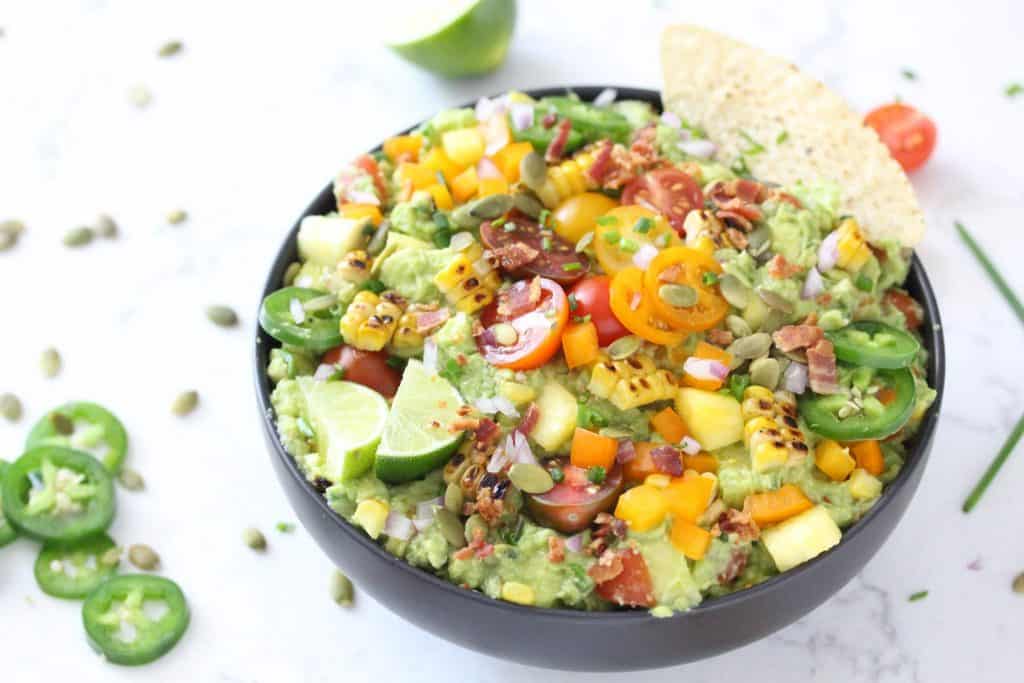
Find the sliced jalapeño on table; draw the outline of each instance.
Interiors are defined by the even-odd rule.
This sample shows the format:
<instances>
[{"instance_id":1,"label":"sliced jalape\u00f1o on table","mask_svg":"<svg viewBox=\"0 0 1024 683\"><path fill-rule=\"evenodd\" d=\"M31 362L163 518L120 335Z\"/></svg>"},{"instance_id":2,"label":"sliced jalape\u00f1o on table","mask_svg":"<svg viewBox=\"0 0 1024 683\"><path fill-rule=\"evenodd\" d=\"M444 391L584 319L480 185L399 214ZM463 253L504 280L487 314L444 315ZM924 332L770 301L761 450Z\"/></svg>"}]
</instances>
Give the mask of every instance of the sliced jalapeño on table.
<instances>
[{"instance_id":1,"label":"sliced jalape\u00f1o on table","mask_svg":"<svg viewBox=\"0 0 1024 683\"><path fill-rule=\"evenodd\" d=\"M116 573L119 562L115 543L105 532L74 542L48 541L42 548L35 562L34 573L38 585L47 595L67 599L82 599Z\"/></svg>"},{"instance_id":2,"label":"sliced jalape\u00f1o on table","mask_svg":"<svg viewBox=\"0 0 1024 683\"><path fill-rule=\"evenodd\" d=\"M62 446L89 453L99 459L110 473L116 475L120 470L126 455L128 439L124 426L116 416L101 405L89 402L69 402L47 413L32 427L25 444L26 451L45 445Z\"/></svg>"}]
</instances>

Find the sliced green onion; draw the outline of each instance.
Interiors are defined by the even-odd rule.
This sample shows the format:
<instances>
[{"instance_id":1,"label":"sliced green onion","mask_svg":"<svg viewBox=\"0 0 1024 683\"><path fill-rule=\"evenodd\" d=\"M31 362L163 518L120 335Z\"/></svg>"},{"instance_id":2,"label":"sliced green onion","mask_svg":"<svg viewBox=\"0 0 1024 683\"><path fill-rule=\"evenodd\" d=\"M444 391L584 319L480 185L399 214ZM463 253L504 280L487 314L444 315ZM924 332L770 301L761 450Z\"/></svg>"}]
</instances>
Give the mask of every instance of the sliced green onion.
<instances>
[{"instance_id":1,"label":"sliced green onion","mask_svg":"<svg viewBox=\"0 0 1024 683\"><path fill-rule=\"evenodd\" d=\"M997 288L1023 323L1024 323L1024 306L1010 288L1005 280L989 259L985 253L968 231L960 222L956 221L954 225L963 241L979 262Z\"/></svg>"},{"instance_id":2,"label":"sliced green onion","mask_svg":"<svg viewBox=\"0 0 1024 683\"><path fill-rule=\"evenodd\" d=\"M969 513L977 504L1006 461L1024 432L1024 414L1019 419L1011 433L985 472L972 490L962 507L963 513Z\"/></svg>"}]
</instances>

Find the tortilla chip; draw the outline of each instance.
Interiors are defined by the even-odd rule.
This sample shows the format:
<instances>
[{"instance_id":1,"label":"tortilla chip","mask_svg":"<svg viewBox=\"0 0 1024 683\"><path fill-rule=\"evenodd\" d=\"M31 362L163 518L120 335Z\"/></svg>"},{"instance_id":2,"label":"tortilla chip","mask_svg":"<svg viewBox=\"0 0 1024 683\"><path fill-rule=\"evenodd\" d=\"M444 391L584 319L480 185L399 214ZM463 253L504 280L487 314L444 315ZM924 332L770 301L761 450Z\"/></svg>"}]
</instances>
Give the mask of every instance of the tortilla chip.
<instances>
[{"instance_id":1,"label":"tortilla chip","mask_svg":"<svg viewBox=\"0 0 1024 683\"><path fill-rule=\"evenodd\" d=\"M663 106L692 124L700 125L720 148L716 158L729 164L755 141L766 148L762 153L745 155L752 176L790 186L797 181L833 180L841 186L841 211L855 216L870 241L891 239L911 248L924 237L924 218L907 177L872 129L863 125L861 117L838 95L788 62L726 36L696 26L682 25L668 27L662 35ZM783 130L789 135L784 142L775 142Z\"/></svg>"}]
</instances>

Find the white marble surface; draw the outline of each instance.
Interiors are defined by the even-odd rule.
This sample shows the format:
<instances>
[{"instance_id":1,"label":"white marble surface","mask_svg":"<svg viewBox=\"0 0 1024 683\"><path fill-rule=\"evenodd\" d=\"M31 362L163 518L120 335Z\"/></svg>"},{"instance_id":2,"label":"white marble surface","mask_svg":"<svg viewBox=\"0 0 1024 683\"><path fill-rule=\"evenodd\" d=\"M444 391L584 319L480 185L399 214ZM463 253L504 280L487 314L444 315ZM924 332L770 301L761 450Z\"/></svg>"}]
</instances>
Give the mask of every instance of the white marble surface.
<instances>
[{"instance_id":1,"label":"white marble surface","mask_svg":"<svg viewBox=\"0 0 1024 683\"><path fill-rule=\"evenodd\" d=\"M77 605L42 595L31 577L35 546L24 540L0 552L0 659L6 681L349 681L453 678L476 681L605 680L612 678L544 672L464 651L406 624L363 595L351 612L338 608L326 596L330 565L303 529L283 536L272 525L293 518L272 474L258 429L251 386L250 339L263 272L292 220L346 158L441 107L507 88L594 82L658 86L657 30L673 19L706 23L787 55L865 109L898 94L932 114L941 129L938 150L928 167L913 176L931 227L920 252L940 296L949 354L947 392L935 450L919 494L889 542L851 585L811 615L773 637L706 662L631 676L652 681L786 680L791 681L1019 681L1024 599L1009 592L1010 579L1024 567L1018 491L1024 483L1024 453L1012 459L975 513L964 517L958 505L1021 411L1024 331L953 236L952 220L963 219L995 255L1015 288L1024 292L1024 270L1013 266L1024 243L1023 97L1013 103L1001 94L1008 80L1024 80L1024 52L1019 41L1024 6L1011 0L964 3L904 2L670 3L522 2L519 29L506 67L486 79L448 84L410 68L375 43L378 6L361 2L287 3L5 0L0 6L0 218L21 217L30 228L15 251L0 255L0 302L3 307L0 388L21 394L28 411L20 426L0 425L0 456L16 457L27 426L51 405L76 397L107 403L122 417L132 435L130 462L149 480L146 493L121 493L113 535L122 542L146 541L161 551L165 573L182 583L193 605L193 627L173 654L140 672L101 663L84 642ZM123 238L73 252L59 245L63 231L102 210L115 215ZM212 302L230 303L241 311L245 328L227 332L207 324L201 309ZM203 394L201 410L184 421L169 416L168 404L179 390L195 387ZM49 343L60 347L67 365L59 379L41 379L35 357ZM240 530L255 523L267 532L272 547L257 557L240 543ZM153 104L141 111L127 102L126 91L138 82L153 90ZM178 36L187 44L179 59L158 60L155 47ZM165 214L180 206L191 216L183 226L166 226ZM907 603L909 593L929 589L926 601ZM919 73L915 83L900 77L905 66ZM978 557L982 570L966 569Z\"/></svg>"}]
</instances>

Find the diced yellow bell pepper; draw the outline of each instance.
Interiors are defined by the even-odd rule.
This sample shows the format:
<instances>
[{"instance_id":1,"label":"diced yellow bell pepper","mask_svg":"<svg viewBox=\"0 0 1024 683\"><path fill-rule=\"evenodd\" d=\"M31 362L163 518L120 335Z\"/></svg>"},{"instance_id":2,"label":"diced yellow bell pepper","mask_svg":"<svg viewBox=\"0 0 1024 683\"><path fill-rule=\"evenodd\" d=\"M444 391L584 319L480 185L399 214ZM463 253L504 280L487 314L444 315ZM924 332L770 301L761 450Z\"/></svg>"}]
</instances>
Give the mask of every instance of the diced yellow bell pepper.
<instances>
[{"instance_id":1,"label":"diced yellow bell pepper","mask_svg":"<svg viewBox=\"0 0 1024 683\"><path fill-rule=\"evenodd\" d=\"M423 188L432 195L436 208L443 210L451 210L453 206L453 202L452 197L447 188L438 183Z\"/></svg>"},{"instance_id":2,"label":"diced yellow bell pepper","mask_svg":"<svg viewBox=\"0 0 1024 683\"><path fill-rule=\"evenodd\" d=\"M668 503L662 490L654 486L643 484L626 491L620 496L615 509L615 517L624 520L632 531L639 532L648 531L663 522L668 511Z\"/></svg>"},{"instance_id":3,"label":"diced yellow bell pepper","mask_svg":"<svg viewBox=\"0 0 1024 683\"><path fill-rule=\"evenodd\" d=\"M485 142L482 133L476 128L465 128L445 132L442 136L442 144L444 151L451 160L464 167L477 163L483 157L485 150Z\"/></svg>"},{"instance_id":4,"label":"diced yellow bell pepper","mask_svg":"<svg viewBox=\"0 0 1024 683\"><path fill-rule=\"evenodd\" d=\"M338 211L339 215L346 218L355 219L369 218L371 222L374 226L378 226L382 221L382 215L379 208L375 205L367 204L346 203L338 207Z\"/></svg>"},{"instance_id":5,"label":"diced yellow bell pepper","mask_svg":"<svg viewBox=\"0 0 1024 683\"><path fill-rule=\"evenodd\" d=\"M844 481L854 470L856 466L856 461L849 451L834 440L825 439L817 445L815 453L815 462L818 468L834 481Z\"/></svg>"},{"instance_id":6,"label":"diced yellow bell pepper","mask_svg":"<svg viewBox=\"0 0 1024 683\"><path fill-rule=\"evenodd\" d=\"M437 184L438 180L435 171L422 164L408 162L404 162L399 164L394 175L400 184L404 184L409 181L415 190L423 189L433 184Z\"/></svg>"},{"instance_id":7,"label":"diced yellow bell pepper","mask_svg":"<svg viewBox=\"0 0 1024 683\"><path fill-rule=\"evenodd\" d=\"M465 202L475 196L479 188L479 181L475 167L469 167L450 181L451 190L454 200L460 204Z\"/></svg>"},{"instance_id":8,"label":"diced yellow bell pepper","mask_svg":"<svg viewBox=\"0 0 1024 683\"><path fill-rule=\"evenodd\" d=\"M455 163L445 152L441 147L434 147L424 155L421 164L433 172L436 180L436 175L439 171L449 185L463 170L464 166Z\"/></svg>"},{"instance_id":9,"label":"diced yellow bell pepper","mask_svg":"<svg viewBox=\"0 0 1024 683\"><path fill-rule=\"evenodd\" d=\"M533 147L531 143L527 142L516 142L505 146L492 157L494 161L510 184L518 181L520 177L520 165L522 160L529 152L533 151Z\"/></svg>"},{"instance_id":10,"label":"diced yellow bell pepper","mask_svg":"<svg viewBox=\"0 0 1024 683\"><path fill-rule=\"evenodd\" d=\"M382 148L384 153L392 162L405 161L417 161L422 147L423 139L422 135L416 134L397 136L388 139L383 143Z\"/></svg>"},{"instance_id":11,"label":"diced yellow bell pepper","mask_svg":"<svg viewBox=\"0 0 1024 683\"><path fill-rule=\"evenodd\" d=\"M478 195L481 197L497 194L507 194L509 191L509 182L504 178L484 178L479 180Z\"/></svg>"}]
</instances>

